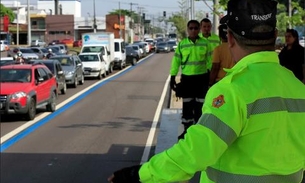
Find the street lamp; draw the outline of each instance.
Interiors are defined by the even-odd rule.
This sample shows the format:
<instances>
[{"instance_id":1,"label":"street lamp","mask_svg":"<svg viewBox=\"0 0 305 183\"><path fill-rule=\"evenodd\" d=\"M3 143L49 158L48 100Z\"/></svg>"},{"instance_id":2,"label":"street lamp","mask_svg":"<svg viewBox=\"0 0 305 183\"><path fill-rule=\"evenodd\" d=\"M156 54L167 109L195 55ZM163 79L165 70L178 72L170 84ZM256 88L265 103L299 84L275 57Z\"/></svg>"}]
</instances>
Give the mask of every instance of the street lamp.
<instances>
[{"instance_id":1,"label":"street lamp","mask_svg":"<svg viewBox=\"0 0 305 183\"><path fill-rule=\"evenodd\" d=\"M96 19L95 6L95 0L93 0L93 10L94 14L93 17L94 15L93 23L94 33L96 33L97 26L96 23Z\"/></svg>"}]
</instances>

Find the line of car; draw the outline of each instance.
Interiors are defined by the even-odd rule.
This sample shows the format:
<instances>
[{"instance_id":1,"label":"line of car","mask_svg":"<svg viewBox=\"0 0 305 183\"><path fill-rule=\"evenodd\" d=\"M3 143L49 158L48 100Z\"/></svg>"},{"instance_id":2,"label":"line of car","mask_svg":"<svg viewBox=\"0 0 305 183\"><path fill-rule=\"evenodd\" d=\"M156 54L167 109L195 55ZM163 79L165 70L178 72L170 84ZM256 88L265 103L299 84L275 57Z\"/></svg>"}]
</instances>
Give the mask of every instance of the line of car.
<instances>
[{"instance_id":1,"label":"line of car","mask_svg":"<svg viewBox=\"0 0 305 183\"><path fill-rule=\"evenodd\" d=\"M46 111L52 112L56 110L56 99L59 94L66 94L68 86L75 88L80 84L81 86L85 81L85 77L94 77L98 79L104 78L113 71L110 72L105 70L105 62L102 58L102 53L82 53L78 55L72 54L58 53L48 59L43 59L35 53L30 53L37 56L26 55L29 50L37 50L40 54L44 54L47 48L39 47L32 47L28 48L13 48L12 52L8 52L9 57L2 57L0 63L1 67L0 68L0 114L20 114L25 117L26 120L33 120L35 117L37 108L46 107ZM135 65L139 59L149 54L143 50L144 55L139 56L137 51L130 45L125 47L126 57L126 62ZM26 59L26 64L16 64L12 57L17 51L21 51ZM135 43L134 46L140 46L144 48L146 45L139 43ZM100 66L93 67L89 65L97 64L93 62L98 62Z\"/></svg>"}]
</instances>

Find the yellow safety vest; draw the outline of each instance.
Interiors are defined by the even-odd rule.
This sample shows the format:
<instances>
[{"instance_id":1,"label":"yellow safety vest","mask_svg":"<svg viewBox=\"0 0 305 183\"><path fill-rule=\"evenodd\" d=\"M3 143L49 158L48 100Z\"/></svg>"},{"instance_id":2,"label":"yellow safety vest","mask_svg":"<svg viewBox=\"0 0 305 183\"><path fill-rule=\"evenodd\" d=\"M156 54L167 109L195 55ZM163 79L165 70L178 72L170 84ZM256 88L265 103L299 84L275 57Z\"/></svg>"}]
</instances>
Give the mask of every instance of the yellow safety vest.
<instances>
[{"instance_id":1,"label":"yellow safety vest","mask_svg":"<svg viewBox=\"0 0 305 183\"><path fill-rule=\"evenodd\" d=\"M208 41L209 43L209 50L210 50L208 54L208 58L209 58L207 67L210 71L212 67L212 60L213 52L216 47L221 44L221 40L220 40L219 36L213 33L210 34L212 35L207 38L202 35L202 33L199 33L199 36L204 39Z\"/></svg>"},{"instance_id":2,"label":"yellow safety vest","mask_svg":"<svg viewBox=\"0 0 305 183\"><path fill-rule=\"evenodd\" d=\"M195 75L207 73L208 51L208 42L202 38L198 38L194 44L189 38L186 38L179 42L179 43L175 51L174 57L173 57L170 71L170 75L175 76L177 75L180 69L181 69L182 74L187 75Z\"/></svg>"},{"instance_id":3,"label":"yellow safety vest","mask_svg":"<svg viewBox=\"0 0 305 183\"><path fill-rule=\"evenodd\" d=\"M254 53L243 58L232 68L228 70L228 74L208 91L203 108L203 113L198 123L189 128L184 139L169 149L152 157L148 162L143 164L139 172L140 181L144 183L164 183L190 179L198 171L202 171L200 183L226 183L230 182L257 183L300 183L305 167L305 137L304 133L305 125L305 85L295 77L293 73L279 64L278 55L274 52L267 51Z\"/></svg>"}]
</instances>

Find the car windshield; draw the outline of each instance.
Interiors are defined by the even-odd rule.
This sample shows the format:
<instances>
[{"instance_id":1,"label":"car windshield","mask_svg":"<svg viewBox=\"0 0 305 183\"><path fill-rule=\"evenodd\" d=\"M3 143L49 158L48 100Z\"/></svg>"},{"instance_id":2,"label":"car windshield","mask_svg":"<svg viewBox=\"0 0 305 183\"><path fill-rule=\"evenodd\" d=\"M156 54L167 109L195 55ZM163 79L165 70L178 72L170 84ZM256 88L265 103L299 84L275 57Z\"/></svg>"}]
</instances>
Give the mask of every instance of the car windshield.
<instances>
[{"instance_id":1,"label":"car windshield","mask_svg":"<svg viewBox=\"0 0 305 183\"><path fill-rule=\"evenodd\" d=\"M98 55L79 55L80 60L83 62L98 62L99 60Z\"/></svg>"},{"instance_id":2,"label":"car windshield","mask_svg":"<svg viewBox=\"0 0 305 183\"><path fill-rule=\"evenodd\" d=\"M157 46L166 46L166 43L158 43Z\"/></svg>"},{"instance_id":3,"label":"car windshield","mask_svg":"<svg viewBox=\"0 0 305 183\"><path fill-rule=\"evenodd\" d=\"M53 53L55 53L59 52L60 48L59 50L59 47L48 47L48 50L50 48L51 49Z\"/></svg>"},{"instance_id":4,"label":"car windshield","mask_svg":"<svg viewBox=\"0 0 305 183\"><path fill-rule=\"evenodd\" d=\"M168 42L169 45L177 45L176 42Z\"/></svg>"},{"instance_id":5,"label":"car windshield","mask_svg":"<svg viewBox=\"0 0 305 183\"><path fill-rule=\"evenodd\" d=\"M23 53L34 53L33 50L29 49L21 49L19 50Z\"/></svg>"},{"instance_id":6,"label":"car windshield","mask_svg":"<svg viewBox=\"0 0 305 183\"><path fill-rule=\"evenodd\" d=\"M50 62L44 62L44 65L46 65L50 71L54 74L55 73L54 70L54 64Z\"/></svg>"},{"instance_id":7,"label":"car windshield","mask_svg":"<svg viewBox=\"0 0 305 183\"><path fill-rule=\"evenodd\" d=\"M54 59L58 60L61 64L63 66L74 66L73 60L69 57L52 57L52 59Z\"/></svg>"},{"instance_id":8,"label":"car windshield","mask_svg":"<svg viewBox=\"0 0 305 183\"><path fill-rule=\"evenodd\" d=\"M138 50L140 48L137 46L133 46L131 47L135 50Z\"/></svg>"},{"instance_id":9,"label":"car windshield","mask_svg":"<svg viewBox=\"0 0 305 183\"><path fill-rule=\"evenodd\" d=\"M48 53L48 50L44 48L43 48L40 50L44 53Z\"/></svg>"},{"instance_id":10,"label":"car windshield","mask_svg":"<svg viewBox=\"0 0 305 183\"><path fill-rule=\"evenodd\" d=\"M1 69L0 72L0 82L19 82L23 83L26 82L30 82L31 80L31 70L29 69Z\"/></svg>"},{"instance_id":11,"label":"car windshield","mask_svg":"<svg viewBox=\"0 0 305 183\"><path fill-rule=\"evenodd\" d=\"M82 53L97 53L102 52L103 48L103 46L86 46L82 51Z\"/></svg>"}]
</instances>

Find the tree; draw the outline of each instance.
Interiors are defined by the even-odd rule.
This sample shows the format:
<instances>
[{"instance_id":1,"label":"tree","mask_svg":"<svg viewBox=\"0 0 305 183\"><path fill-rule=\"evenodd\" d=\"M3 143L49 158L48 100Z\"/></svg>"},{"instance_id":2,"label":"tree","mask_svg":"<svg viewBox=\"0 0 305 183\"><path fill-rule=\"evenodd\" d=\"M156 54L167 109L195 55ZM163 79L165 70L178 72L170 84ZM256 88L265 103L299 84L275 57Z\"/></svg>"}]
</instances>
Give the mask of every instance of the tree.
<instances>
[{"instance_id":1,"label":"tree","mask_svg":"<svg viewBox=\"0 0 305 183\"><path fill-rule=\"evenodd\" d=\"M4 17L6 14L9 18L10 22L13 22L15 18L15 14L14 13L11 9L6 7L2 4L0 4L0 11L1 9L0 13L0 17Z\"/></svg>"},{"instance_id":2,"label":"tree","mask_svg":"<svg viewBox=\"0 0 305 183\"><path fill-rule=\"evenodd\" d=\"M133 19L135 23L139 23L140 19L138 18L141 16L133 11L128 10L124 9L116 9L116 10L109 12L109 14L114 15L119 15L121 12L121 15L123 15L131 17L131 19Z\"/></svg>"}]
</instances>

